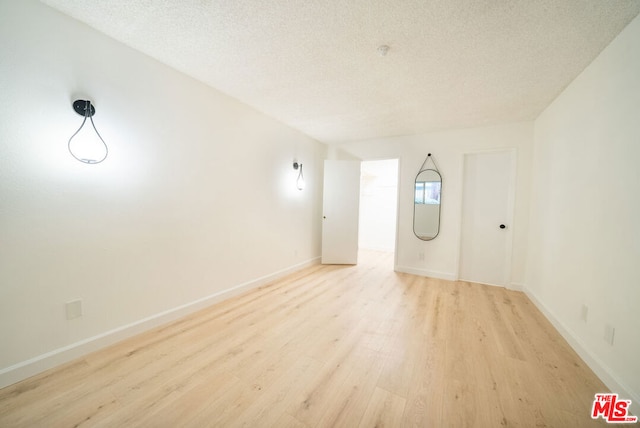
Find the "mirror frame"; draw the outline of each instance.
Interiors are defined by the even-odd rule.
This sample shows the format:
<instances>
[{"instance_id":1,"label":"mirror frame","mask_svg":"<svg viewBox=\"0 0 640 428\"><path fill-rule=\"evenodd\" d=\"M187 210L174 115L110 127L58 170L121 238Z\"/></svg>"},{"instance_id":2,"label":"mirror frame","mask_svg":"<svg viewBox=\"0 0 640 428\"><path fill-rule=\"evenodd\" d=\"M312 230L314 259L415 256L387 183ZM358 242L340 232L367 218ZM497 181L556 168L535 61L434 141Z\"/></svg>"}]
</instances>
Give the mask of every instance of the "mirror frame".
<instances>
[{"instance_id":1,"label":"mirror frame","mask_svg":"<svg viewBox=\"0 0 640 428\"><path fill-rule=\"evenodd\" d=\"M442 185L443 181L442 176L437 168L434 160L431 156L430 152L415 177L413 185L413 198L413 220L412 229L415 236L419 239L423 241L430 241L434 239L439 235L440 231L441 212L442 198ZM438 205L438 218L437 230L436 234L432 237L422 237L417 234L415 229L416 221L416 214L415 191L415 184L419 175L426 171L432 171L436 173L440 179L441 190L440 191L440 202ZM424 168L430 158L433 163L434 167L432 168Z\"/></svg>"}]
</instances>

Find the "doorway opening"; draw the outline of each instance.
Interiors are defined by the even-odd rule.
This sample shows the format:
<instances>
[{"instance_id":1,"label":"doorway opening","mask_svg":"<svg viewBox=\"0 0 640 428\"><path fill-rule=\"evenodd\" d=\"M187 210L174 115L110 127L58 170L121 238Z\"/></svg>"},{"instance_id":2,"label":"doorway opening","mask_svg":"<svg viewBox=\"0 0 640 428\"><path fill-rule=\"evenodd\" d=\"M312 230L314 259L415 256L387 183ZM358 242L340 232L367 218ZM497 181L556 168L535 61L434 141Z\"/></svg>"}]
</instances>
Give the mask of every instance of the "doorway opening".
<instances>
[{"instance_id":1,"label":"doorway opening","mask_svg":"<svg viewBox=\"0 0 640 428\"><path fill-rule=\"evenodd\" d=\"M361 167L359 223L358 245L359 251L373 251L394 254L396 246L398 191L398 159L387 159L385 160L362 161ZM393 261L394 256L388 257Z\"/></svg>"}]
</instances>

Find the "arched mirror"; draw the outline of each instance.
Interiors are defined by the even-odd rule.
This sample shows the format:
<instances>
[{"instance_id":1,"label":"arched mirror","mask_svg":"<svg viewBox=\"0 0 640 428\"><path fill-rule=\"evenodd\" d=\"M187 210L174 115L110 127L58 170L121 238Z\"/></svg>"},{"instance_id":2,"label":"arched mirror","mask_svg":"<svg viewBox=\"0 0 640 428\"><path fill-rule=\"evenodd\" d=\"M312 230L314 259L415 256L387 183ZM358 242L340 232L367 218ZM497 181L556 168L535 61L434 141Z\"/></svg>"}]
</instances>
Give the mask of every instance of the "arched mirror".
<instances>
[{"instance_id":1,"label":"arched mirror","mask_svg":"<svg viewBox=\"0 0 640 428\"><path fill-rule=\"evenodd\" d=\"M438 235L440 226L440 214L441 198L442 178L430 153L429 153L418 173L415 180L414 187L414 218L413 227L414 233L419 239L427 241L433 239ZM434 167L429 168L428 164L430 160Z\"/></svg>"}]
</instances>

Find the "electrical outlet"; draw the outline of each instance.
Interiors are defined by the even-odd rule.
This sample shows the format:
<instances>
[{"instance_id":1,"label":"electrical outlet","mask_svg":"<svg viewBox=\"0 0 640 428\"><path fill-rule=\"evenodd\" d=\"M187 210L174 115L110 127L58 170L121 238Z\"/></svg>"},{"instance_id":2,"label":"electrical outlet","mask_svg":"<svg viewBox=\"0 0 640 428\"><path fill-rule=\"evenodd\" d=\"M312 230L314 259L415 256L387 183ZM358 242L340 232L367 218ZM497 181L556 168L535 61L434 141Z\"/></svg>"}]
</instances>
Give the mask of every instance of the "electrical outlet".
<instances>
[{"instance_id":1,"label":"electrical outlet","mask_svg":"<svg viewBox=\"0 0 640 428\"><path fill-rule=\"evenodd\" d=\"M425 253L422 251L418 253L418 260L420 261L424 261L425 259Z\"/></svg>"},{"instance_id":2,"label":"electrical outlet","mask_svg":"<svg viewBox=\"0 0 640 428\"><path fill-rule=\"evenodd\" d=\"M605 326L604 339L609 345L613 346L614 342L615 330L615 328L609 324L606 324Z\"/></svg>"},{"instance_id":3,"label":"electrical outlet","mask_svg":"<svg viewBox=\"0 0 640 428\"><path fill-rule=\"evenodd\" d=\"M581 310L581 320L586 323L588 320L588 306L584 304L583 303Z\"/></svg>"},{"instance_id":4,"label":"electrical outlet","mask_svg":"<svg viewBox=\"0 0 640 428\"><path fill-rule=\"evenodd\" d=\"M66 319L69 320L81 317L82 315L82 301L80 300L75 300L77 301L67 302L66 305Z\"/></svg>"}]
</instances>

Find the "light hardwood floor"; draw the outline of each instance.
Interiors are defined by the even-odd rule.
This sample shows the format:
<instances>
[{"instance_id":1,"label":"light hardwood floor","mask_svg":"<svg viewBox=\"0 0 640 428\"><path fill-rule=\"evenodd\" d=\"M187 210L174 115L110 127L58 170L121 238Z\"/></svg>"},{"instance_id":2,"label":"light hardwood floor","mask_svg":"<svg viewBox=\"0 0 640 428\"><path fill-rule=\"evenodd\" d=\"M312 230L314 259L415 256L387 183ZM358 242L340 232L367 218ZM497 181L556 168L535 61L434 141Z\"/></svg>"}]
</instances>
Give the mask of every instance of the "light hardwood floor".
<instances>
[{"instance_id":1,"label":"light hardwood floor","mask_svg":"<svg viewBox=\"0 0 640 428\"><path fill-rule=\"evenodd\" d=\"M206 426L289 427L410 427L581 427L606 425L589 417L594 394L607 390L523 293L482 285L425 278L392 272L392 255L366 251L358 266L313 266L281 280L37 376L0 390L0 427L202 427Z\"/></svg>"}]
</instances>

